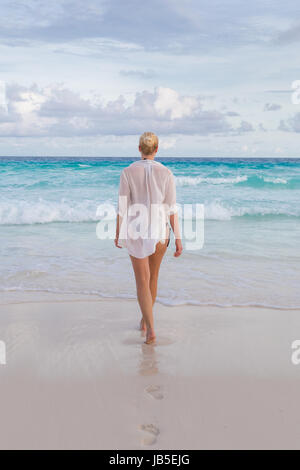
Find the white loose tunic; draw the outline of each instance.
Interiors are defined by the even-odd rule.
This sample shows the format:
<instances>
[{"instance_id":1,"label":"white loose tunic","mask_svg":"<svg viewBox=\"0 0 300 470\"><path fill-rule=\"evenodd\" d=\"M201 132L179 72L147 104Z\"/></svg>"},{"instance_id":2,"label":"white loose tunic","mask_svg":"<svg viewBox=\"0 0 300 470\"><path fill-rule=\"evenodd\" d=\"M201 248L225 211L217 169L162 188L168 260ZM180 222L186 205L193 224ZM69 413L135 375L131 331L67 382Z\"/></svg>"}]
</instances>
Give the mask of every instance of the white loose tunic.
<instances>
[{"instance_id":1,"label":"white loose tunic","mask_svg":"<svg viewBox=\"0 0 300 470\"><path fill-rule=\"evenodd\" d=\"M120 179L118 206L118 213L120 217L120 225L119 244L127 249L129 254L138 258L144 258L154 253L156 249L156 245L159 241L164 242L169 235L169 215L177 212L176 199L176 189L174 176L171 170L159 162L148 159L142 159L131 164L122 171Z\"/></svg>"}]
</instances>

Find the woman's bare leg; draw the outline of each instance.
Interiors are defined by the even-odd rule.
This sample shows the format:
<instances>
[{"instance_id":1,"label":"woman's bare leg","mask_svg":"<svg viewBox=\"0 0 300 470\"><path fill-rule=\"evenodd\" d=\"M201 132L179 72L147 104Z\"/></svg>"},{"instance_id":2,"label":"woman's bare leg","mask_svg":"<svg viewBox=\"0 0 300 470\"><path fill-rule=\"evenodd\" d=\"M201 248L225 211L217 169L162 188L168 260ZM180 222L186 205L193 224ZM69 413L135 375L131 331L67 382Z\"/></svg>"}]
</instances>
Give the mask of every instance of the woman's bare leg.
<instances>
[{"instance_id":1,"label":"woman's bare leg","mask_svg":"<svg viewBox=\"0 0 300 470\"><path fill-rule=\"evenodd\" d=\"M148 257L141 259L130 256L134 271L136 283L138 301L142 312L141 329L143 330L147 329L147 337L146 342L155 340L153 313L152 308L155 302L157 293L157 285L160 266L168 245L169 239L168 237L164 243L157 243L155 253L154 253Z\"/></svg>"},{"instance_id":2,"label":"woman's bare leg","mask_svg":"<svg viewBox=\"0 0 300 470\"><path fill-rule=\"evenodd\" d=\"M151 339L155 339L154 327L152 307L152 297L150 287L150 273L149 262L148 257L141 259L134 257L130 255L131 260L133 267L135 275L136 284L138 301L140 306L143 317L144 323L147 329L147 337L146 341Z\"/></svg>"},{"instance_id":3,"label":"woman's bare leg","mask_svg":"<svg viewBox=\"0 0 300 470\"><path fill-rule=\"evenodd\" d=\"M161 264L163 257L164 256L167 249L168 242L168 238L165 243L160 243L162 242L157 243L155 253L149 256L150 279L150 289L152 297L152 305L154 305L156 299L157 293L157 287L159 272Z\"/></svg>"},{"instance_id":4,"label":"woman's bare leg","mask_svg":"<svg viewBox=\"0 0 300 470\"><path fill-rule=\"evenodd\" d=\"M150 280L149 284L152 298L152 305L154 305L156 299L157 291L157 287L159 271L162 260L167 248L168 240L163 244L159 242L156 246L156 250L154 254L150 255L148 258L149 262L150 276ZM147 330L146 329L146 325L143 317L139 328L143 331Z\"/></svg>"}]
</instances>

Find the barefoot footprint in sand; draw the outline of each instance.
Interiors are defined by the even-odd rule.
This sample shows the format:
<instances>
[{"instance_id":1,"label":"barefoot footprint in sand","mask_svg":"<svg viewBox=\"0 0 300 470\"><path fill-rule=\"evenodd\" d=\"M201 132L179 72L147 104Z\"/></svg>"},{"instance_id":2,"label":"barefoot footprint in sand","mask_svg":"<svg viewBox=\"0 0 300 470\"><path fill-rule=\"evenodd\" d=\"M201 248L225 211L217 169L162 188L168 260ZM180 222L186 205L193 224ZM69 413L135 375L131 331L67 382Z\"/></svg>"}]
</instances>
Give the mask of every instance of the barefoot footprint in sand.
<instances>
[{"instance_id":1,"label":"barefoot footprint in sand","mask_svg":"<svg viewBox=\"0 0 300 470\"><path fill-rule=\"evenodd\" d=\"M159 400L163 399L164 397L161 387L158 385L151 385L147 387L146 386L145 391L153 398Z\"/></svg>"},{"instance_id":2,"label":"barefoot footprint in sand","mask_svg":"<svg viewBox=\"0 0 300 470\"><path fill-rule=\"evenodd\" d=\"M145 424L140 426L140 429L146 433L147 435L144 437L143 437L141 441L142 445L152 445L156 443L157 441L157 436L158 436L160 432L158 428L155 425L151 424Z\"/></svg>"}]
</instances>

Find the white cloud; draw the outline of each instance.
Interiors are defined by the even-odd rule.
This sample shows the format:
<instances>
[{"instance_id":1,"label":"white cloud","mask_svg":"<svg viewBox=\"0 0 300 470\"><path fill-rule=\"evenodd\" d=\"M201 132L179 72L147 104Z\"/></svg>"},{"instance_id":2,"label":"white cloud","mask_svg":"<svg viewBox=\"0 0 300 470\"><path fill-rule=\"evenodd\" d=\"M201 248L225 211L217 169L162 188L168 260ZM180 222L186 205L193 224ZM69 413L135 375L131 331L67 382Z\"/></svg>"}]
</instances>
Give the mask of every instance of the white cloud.
<instances>
[{"instance_id":1,"label":"white cloud","mask_svg":"<svg viewBox=\"0 0 300 470\"><path fill-rule=\"evenodd\" d=\"M165 150L171 149L176 147L177 139L175 138L163 138L159 139L159 147Z\"/></svg>"},{"instance_id":2,"label":"white cloud","mask_svg":"<svg viewBox=\"0 0 300 470\"><path fill-rule=\"evenodd\" d=\"M181 98L178 93L174 90L167 88L159 87L157 90L157 95L154 103L154 107L160 116L169 116L171 120L176 119L181 119L187 116L192 116L195 112L201 108L201 102L199 98L186 96Z\"/></svg>"},{"instance_id":3,"label":"white cloud","mask_svg":"<svg viewBox=\"0 0 300 470\"><path fill-rule=\"evenodd\" d=\"M132 103L128 104L122 95L115 99L104 103L100 99L84 98L60 84L45 88L39 87L35 84L28 88L15 84L7 85L8 109L8 116L2 116L2 125L0 122L0 135L49 136L62 136L69 137L81 135L91 136L104 135L135 135L150 129L162 135L181 134L191 135L195 134L202 135L225 133L233 131L225 113L214 109L202 109L201 97L180 95L177 91L169 88L158 87L151 91L146 90L136 94ZM238 132L249 131L251 124L242 121Z\"/></svg>"},{"instance_id":4,"label":"white cloud","mask_svg":"<svg viewBox=\"0 0 300 470\"><path fill-rule=\"evenodd\" d=\"M39 110L41 105L42 104L47 101L47 97L43 94L28 90L29 91L20 92L20 100L15 102L14 105L16 112L24 115Z\"/></svg>"}]
</instances>

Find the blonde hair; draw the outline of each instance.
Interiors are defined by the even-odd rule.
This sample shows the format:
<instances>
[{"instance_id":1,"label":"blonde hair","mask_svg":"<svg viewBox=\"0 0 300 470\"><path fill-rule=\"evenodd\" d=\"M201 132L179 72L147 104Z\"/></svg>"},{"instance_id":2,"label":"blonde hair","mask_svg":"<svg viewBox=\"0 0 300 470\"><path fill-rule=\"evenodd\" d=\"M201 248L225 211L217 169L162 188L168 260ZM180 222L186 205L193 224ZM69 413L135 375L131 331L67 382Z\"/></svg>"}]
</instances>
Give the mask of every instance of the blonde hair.
<instances>
[{"instance_id":1,"label":"blonde hair","mask_svg":"<svg viewBox=\"0 0 300 470\"><path fill-rule=\"evenodd\" d=\"M158 138L154 133L150 132L144 132L140 137L139 142L139 146L140 144L142 154L146 155L150 155L153 154L158 147Z\"/></svg>"}]
</instances>

